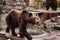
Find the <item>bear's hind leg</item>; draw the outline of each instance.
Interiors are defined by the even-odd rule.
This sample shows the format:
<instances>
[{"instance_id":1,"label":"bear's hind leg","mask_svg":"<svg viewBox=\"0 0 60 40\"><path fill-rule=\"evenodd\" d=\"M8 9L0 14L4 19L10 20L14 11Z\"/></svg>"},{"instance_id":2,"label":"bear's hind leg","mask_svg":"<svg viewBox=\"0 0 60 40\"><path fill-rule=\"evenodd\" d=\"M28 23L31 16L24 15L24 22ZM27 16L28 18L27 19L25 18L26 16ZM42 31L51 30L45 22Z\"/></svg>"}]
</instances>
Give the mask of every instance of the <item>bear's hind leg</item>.
<instances>
[{"instance_id":1,"label":"bear's hind leg","mask_svg":"<svg viewBox=\"0 0 60 40\"><path fill-rule=\"evenodd\" d=\"M13 36L17 36L17 34L15 32L15 28L11 28L11 31Z\"/></svg>"},{"instance_id":2,"label":"bear's hind leg","mask_svg":"<svg viewBox=\"0 0 60 40\"><path fill-rule=\"evenodd\" d=\"M8 32L9 34L10 26L7 26L6 30L7 34Z\"/></svg>"}]
</instances>

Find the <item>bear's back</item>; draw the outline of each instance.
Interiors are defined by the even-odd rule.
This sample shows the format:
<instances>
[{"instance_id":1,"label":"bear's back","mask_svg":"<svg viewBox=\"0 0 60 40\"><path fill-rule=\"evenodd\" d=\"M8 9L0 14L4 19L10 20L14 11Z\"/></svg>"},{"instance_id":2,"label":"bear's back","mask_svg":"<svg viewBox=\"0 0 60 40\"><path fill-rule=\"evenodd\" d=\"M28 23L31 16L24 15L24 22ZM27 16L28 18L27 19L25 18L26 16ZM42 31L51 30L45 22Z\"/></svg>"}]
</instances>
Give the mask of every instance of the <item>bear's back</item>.
<instances>
[{"instance_id":1,"label":"bear's back","mask_svg":"<svg viewBox=\"0 0 60 40\"><path fill-rule=\"evenodd\" d=\"M15 12L17 16L20 17L21 16L21 12L23 12L15 9L11 9L10 13L14 11L14 14Z\"/></svg>"}]
</instances>

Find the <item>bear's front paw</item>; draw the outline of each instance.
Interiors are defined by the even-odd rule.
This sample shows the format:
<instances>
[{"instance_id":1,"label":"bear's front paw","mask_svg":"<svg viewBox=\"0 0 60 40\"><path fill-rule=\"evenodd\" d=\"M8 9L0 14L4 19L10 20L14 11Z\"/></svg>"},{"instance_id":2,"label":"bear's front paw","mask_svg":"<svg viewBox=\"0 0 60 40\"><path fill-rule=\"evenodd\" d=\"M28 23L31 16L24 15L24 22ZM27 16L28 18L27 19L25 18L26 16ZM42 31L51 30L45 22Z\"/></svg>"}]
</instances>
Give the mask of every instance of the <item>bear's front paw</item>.
<instances>
[{"instance_id":1,"label":"bear's front paw","mask_svg":"<svg viewBox=\"0 0 60 40\"><path fill-rule=\"evenodd\" d=\"M17 36L18 37L20 37L19 33Z\"/></svg>"}]
</instances>

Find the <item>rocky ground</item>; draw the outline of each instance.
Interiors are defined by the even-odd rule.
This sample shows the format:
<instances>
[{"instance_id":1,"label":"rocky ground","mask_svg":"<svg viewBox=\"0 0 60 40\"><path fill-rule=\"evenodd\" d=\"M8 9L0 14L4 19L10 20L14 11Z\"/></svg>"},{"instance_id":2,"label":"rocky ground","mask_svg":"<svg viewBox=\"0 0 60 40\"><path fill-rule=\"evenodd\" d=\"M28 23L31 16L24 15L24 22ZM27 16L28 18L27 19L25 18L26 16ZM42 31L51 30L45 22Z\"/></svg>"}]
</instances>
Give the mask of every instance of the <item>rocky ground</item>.
<instances>
[{"instance_id":1,"label":"rocky ground","mask_svg":"<svg viewBox=\"0 0 60 40\"><path fill-rule=\"evenodd\" d=\"M33 38L33 40L60 40L60 31L54 30L56 31L52 31L49 33L45 32L41 34L35 35L31 35ZM10 39L8 39L3 35L1 35L2 34L6 34L5 30L2 30L0 33L0 39L1 40L8 40ZM11 39L9 40L21 40L21 38L10 35L12 34L10 32L8 37ZM33 31L34 29L28 29L28 32L32 33L31 32L31 31L35 32ZM18 33L18 30L16 30L16 33ZM24 40L27 40L25 37ZM35 31L36 31L37 30L35 30ZM7 35L8 35L8 34L7 33Z\"/></svg>"}]
</instances>

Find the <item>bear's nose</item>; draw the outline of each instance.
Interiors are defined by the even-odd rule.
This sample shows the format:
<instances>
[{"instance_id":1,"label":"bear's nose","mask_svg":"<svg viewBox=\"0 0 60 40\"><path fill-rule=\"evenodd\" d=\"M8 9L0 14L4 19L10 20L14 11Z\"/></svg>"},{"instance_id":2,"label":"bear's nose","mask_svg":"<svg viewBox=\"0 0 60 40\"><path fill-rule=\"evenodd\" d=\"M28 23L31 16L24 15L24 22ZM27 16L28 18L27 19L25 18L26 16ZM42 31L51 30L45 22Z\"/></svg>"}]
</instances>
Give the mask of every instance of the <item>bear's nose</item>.
<instances>
[{"instance_id":1,"label":"bear's nose","mask_svg":"<svg viewBox=\"0 0 60 40\"><path fill-rule=\"evenodd\" d=\"M30 19L33 21L35 21L35 18Z\"/></svg>"}]
</instances>

